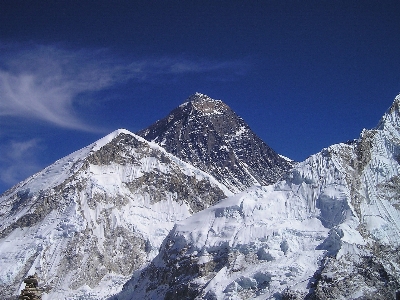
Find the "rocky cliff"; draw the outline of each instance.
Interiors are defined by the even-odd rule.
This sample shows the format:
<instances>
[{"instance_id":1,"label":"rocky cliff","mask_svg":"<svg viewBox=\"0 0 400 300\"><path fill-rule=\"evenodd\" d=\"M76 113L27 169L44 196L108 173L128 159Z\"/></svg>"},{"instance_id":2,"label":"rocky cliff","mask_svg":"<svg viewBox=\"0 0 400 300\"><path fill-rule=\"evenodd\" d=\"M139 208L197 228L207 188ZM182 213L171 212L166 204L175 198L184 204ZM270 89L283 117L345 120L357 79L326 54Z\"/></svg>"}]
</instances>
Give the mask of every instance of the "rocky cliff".
<instances>
[{"instance_id":1,"label":"rocky cliff","mask_svg":"<svg viewBox=\"0 0 400 300\"><path fill-rule=\"evenodd\" d=\"M157 143L176 156L213 176L219 181L225 185L233 192L241 191L253 185L266 185L276 182L286 171L292 167L292 163L279 155L259 138L241 118L220 100L215 100L203 94L197 93L188 98L184 103L172 111L168 116L145 129L136 133L146 139Z\"/></svg>"},{"instance_id":2,"label":"rocky cliff","mask_svg":"<svg viewBox=\"0 0 400 300\"><path fill-rule=\"evenodd\" d=\"M150 265L134 276L114 299L302 299L396 299L400 292L400 182L399 178L400 166L400 94L374 130L363 130L359 139L352 142L330 146L295 166L281 181L267 187L254 187L226 199L178 223L164 241L159 254Z\"/></svg>"}]
</instances>

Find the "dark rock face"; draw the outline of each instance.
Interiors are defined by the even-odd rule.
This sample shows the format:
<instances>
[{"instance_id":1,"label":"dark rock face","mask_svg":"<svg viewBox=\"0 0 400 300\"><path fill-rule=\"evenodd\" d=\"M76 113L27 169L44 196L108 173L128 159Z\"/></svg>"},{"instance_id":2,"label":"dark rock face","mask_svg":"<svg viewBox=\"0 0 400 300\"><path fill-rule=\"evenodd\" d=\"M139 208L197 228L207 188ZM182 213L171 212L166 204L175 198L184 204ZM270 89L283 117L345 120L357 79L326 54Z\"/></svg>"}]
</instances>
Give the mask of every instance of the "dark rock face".
<instances>
[{"instance_id":1,"label":"dark rock face","mask_svg":"<svg viewBox=\"0 0 400 300\"><path fill-rule=\"evenodd\" d=\"M26 288L22 290L20 295L18 299L23 300L41 300L41 292L38 287L38 281L37 274L33 274L35 275L31 275L24 279L25 287Z\"/></svg>"},{"instance_id":2,"label":"dark rock face","mask_svg":"<svg viewBox=\"0 0 400 300\"><path fill-rule=\"evenodd\" d=\"M255 184L268 185L277 181L286 171L292 167L291 163L280 156L257 136L242 119L238 116L224 103L220 100L214 100L204 94L196 93L188 98L186 102L175 109L165 118L158 121L146 129L139 131L137 134L150 141L154 141L162 146L169 152L215 177L219 181L229 187L231 191L235 192L243 190Z\"/></svg>"},{"instance_id":3,"label":"dark rock face","mask_svg":"<svg viewBox=\"0 0 400 300\"><path fill-rule=\"evenodd\" d=\"M286 175L284 180L265 188L265 198L258 193L251 194L251 189L222 201L215 207L210 208L177 224L164 241L159 254L149 265L127 283L119 297L112 299L129 300L138 298L149 299L264 299L322 299L400 299L400 238L399 221L400 167L400 94L382 119L377 128L363 131L359 139L353 142L334 145L298 164ZM273 218L280 215L286 221L319 219L303 233L297 225L294 231L287 226L282 232L262 235L258 241L255 235L241 243L238 239L246 226L246 220L252 220L248 225L259 224L258 230L280 227L280 223ZM238 205L235 199L249 199L253 196L258 205L250 206L244 202ZM280 208L271 206L274 201L284 204L290 214L280 214ZM315 230L318 223L330 232L322 230L313 237L308 229ZM307 271L306 266L313 256L316 262ZM299 258L310 250L314 253L300 260ZM284 259L280 260L274 251L279 250ZM230 212L223 222L224 212ZM197 104L189 102L180 107ZM303 243L308 246L294 249ZM299 200L306 205L295 205ZM243 213L246 206L249 214ZM256 215L261 216L258 224ZM261 205L266 205L264 212Z\"/></svg>"},{"instance_id":4,"label":"dark rock face","mask_svg":"<svg viewBox=\"0 0 400 300\"><path fill-rule=\"evenodd\" d=\"M386 260L398 260L397 249L391 249L381 246L378 253L374 253L374 256L363 256L355 260L350 255L343 259L337 259L333 257L327 257L323 260L321 268L314 276L316 280L312 285L309 293L306 298L307 300L316 299L355 299L361 289L364 293L359 299L395 299L400 287L399 283L395 276L387 272L391 269L384 266Z\"/></svg>"},{"instance_id":5,"label":"dark rock face","mask_svg":"<svg viewBox=\"0 0 400 300\"><path fill-rule=\"evenodd\" d=\"M203 276L209 280L213 278L223 267L231 264L235 259L230 251L229 244L224 244L212 250L208 249L207 254L213 256L212 260L203 263L199 259L201 255L196 251L195 247L187 242L183 236L176 235L174 228L164 241L159 254L147 267L143 269L138 277L133 276L132 279L125 284L123 293L110 298L110 300L131 299L135 299L138 294L129 295L129 289L143 288L143 279L146 281L143 293L147 295L145 299L166 299L170 300L191 299L205 299L200 297L204 287L200 284L192 280L199 276Z\"/></svg>"}]
</instances>

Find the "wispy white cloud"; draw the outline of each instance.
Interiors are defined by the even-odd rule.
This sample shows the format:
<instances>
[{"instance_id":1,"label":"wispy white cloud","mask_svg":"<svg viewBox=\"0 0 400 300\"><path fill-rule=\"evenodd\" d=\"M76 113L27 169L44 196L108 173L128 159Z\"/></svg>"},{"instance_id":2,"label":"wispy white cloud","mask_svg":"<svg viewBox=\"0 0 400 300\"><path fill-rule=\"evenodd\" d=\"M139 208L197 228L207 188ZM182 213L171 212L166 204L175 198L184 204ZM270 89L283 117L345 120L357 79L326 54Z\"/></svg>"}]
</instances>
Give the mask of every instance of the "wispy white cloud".
<instances>
[{"instance_id":1,"label":"wispy white cloud","mask_svg":"<svg viewBox=\"0 0 400 300\"><path fill-rule=\"evenodd\" d=\"M187 74L197 74L217 80L224 80L227 74L240 74L246 71L248 64L242 61L213 61L202 58L192 59L185 57L167 57L127 58L116 55L105 49L89 49L73 50L57 45L5 45L0 42L0 179L0 186L10 186L43 168L40 155L41 146L37 139L33 139L22 141L18 138L24 130L23 126L30 123L25 120L39 121L59 127L77 130L97 132L99 129L91 125L90 120L86 121L77 109L86 103L91 104L95 101L106 101L110 98L100 99L94 99L93 93L101 98L102 93L95 93L126 83L139 84L144 82L151 83L179 78Z\"/></svg>"},{"instance_id":2,"label":"wispy white cloud","mask_svg":"<svg viewBox=\"0 0 400 300\"><path fill-rule=\"evenodd\" d=\"M136 79L147 80L153 80L163 75L178 75L191 73L194 74L199 73L203 74L208 73L212 74L216 79L218 75L222 76L229 72L235 75L242 75L249 69L249 62L245 60L219 61L215 61L203 58L199 59L191 59L180 57L162 57L160 58L144 59L139 61L135 61L128 66L130 70ZM220 81L224 80L222 77Z\"/></svg>"},{"instance_id":3,"label":"wispy white cloud","mask_svg":"<svg viewBox=\"0 0 400 300\"><path fill-rule=\"evenodd\" d=\"M129 61L118 58L106 50L81 50L75 51L56 46L33 45L29 47L7 46L0 44L0 116L17 117L44 121L65 128L89 131L97 130L78 117L74 105L79 95L92 92L100 91L130 80L137 81L156 81L165 75L174 76L190 73L212 73L215 79L218 72L228 72L232 74L238 74L246 68L246 64L240 61L215 62L203 59L191 60L186 58L170 57L138 59ZM81 96L78 101L83 101Z\"/></svg>"},{"instance_id":4,"label":"wispy white cloud","mask_svg":"<svg viewBox=\"0 0 400 300\"><path fill-rule=\"evenodd\" d=\"M41 169L41 167L36 158L37 154L41 147L37 138L25 141L10 141L6 144L0 145L0 151L2 154L0 157L0 183L6 186L12 185Z\"/></svg>"},{"instance_id":5,"label":"wispy white cloud","mask_svg":"<svg viewBox=\"0 0 400 300\"><path fill-rule=\"evenodd\" d=\"M6 53L1 61L0 76L0 116L11 116L42 120L62 127L90 131L95 130L78 118L72 104L77 96L82 93L101 90L113 84L113 75L114 71L93 60L92 56L86 52L72 52L58 49L54 47L38 46L30 50L20 50L13 53Z\"/></svg>"}]
</instances>

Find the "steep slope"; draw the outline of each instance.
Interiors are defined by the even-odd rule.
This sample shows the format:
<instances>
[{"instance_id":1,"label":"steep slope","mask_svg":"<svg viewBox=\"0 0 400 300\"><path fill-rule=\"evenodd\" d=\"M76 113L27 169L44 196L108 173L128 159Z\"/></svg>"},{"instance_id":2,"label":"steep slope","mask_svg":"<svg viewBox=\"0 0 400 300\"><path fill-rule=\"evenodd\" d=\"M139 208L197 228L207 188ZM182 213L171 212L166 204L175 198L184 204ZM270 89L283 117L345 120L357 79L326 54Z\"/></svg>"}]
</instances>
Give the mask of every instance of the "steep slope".
<instances>
[{"instance_id":1,"label":"steep slope","mask_svg":"<svg viewBox=\"0 0 400 300\"><path fill-rule=\"evenodd\" d=\"M275 182L293 165L290 161L280 156L251 131L248 125L239 117L224 103L220 100L215 100L203 94L197 93L188 98L186 102L175 109L165 118L157 122L146 129L139 131L137 134L164 147L167 151L187 162L210 174L225 185L233 192L241 191L253 185L267 185Z\"/></svg>"},{"instance_id":2,"label":"steep slope","mask_svg":"<svg viewBox=\"0 0 400 300\"><path fill-rule=\"evenodd\" d=\"M144 269L133 277L115 299L325 299L393 299L400 296L400 182L399 178L400 130L400 94L374 130L364 130L359 139L352 143L332 145L295 166L282 181L268 187L254 187L227 199L178 223L163 242L159 255Z\"/></svg>"},{"instance_id":3,"label":"steep slope","mask_svg":"<svg viewBox=\"0 0 400 300\"><path fill-rule=\"evenodd\" d=\"M231 194L228 189L207 174L185 163L167 152L159 146L125 130L117 130L104 138L58 161L9 190L0 197L0 287L1 299L6 299L18 293L23 278L36 272L47 293L42 299L101 299L118 291L133 272L144 265L156 255L163 240L175 223Z\"/></svg>"}]
</instances>

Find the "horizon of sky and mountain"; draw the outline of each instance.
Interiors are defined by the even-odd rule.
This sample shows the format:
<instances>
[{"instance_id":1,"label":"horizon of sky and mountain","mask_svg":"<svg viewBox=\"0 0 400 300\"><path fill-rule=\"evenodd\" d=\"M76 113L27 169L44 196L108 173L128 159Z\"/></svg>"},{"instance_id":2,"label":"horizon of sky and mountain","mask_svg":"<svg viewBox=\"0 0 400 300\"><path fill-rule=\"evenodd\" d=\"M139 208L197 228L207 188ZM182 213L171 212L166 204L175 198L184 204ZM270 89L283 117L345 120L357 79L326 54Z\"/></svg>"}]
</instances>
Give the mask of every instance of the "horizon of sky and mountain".
<instances>
[{"instance_id":1,"label":"horizon of sky and mountain","mask_svg":"<svg viewBox=\"0 0 400 300\"><path fill-rule=\"evenodd\" d=\"M33 2L5 0L0 3L0 193L58 159L86 146L118 128L125 128L133 132L144 128L164 117L193 93L200 92L224 101L247 123L255 133L278 153L300 162L328 145L357 138L363 128L373 128L400 90L400 58L398 54L400 30L400 3L396 1L321 2L277 1L255 2L233 1L167 1L120 1L113 3L105 1Z\"/></svg>"}]
</instances>

